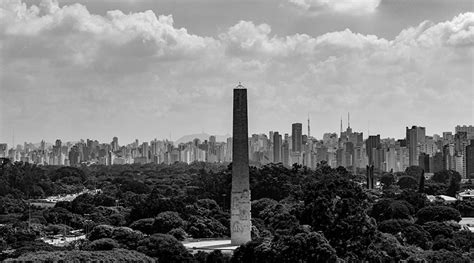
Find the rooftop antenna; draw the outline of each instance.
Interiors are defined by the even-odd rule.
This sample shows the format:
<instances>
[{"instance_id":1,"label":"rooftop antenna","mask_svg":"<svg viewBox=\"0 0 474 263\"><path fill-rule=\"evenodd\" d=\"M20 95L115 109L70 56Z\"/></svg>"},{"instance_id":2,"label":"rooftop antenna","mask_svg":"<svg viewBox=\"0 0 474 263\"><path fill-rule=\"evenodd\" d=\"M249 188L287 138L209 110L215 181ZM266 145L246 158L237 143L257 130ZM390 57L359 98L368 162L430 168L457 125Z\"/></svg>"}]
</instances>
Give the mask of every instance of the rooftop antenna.
<instances>
[{"instance_id":1,"label":"rooftop antenna","mask_svg":"<svg viewBox=\"0 0 474 263\"><path fill-rule=\"evenodd\" d=\"M350 114L348 111L348 128L350 128Z\"/></svg>"},{"instance_id":2,"label":"rooftop antenna","mask_svg":"<svg viewBox=\"0 0 474 263\"><path fill-rule=\"evenodd\" d=\"M342 131L343 127L342 122L342 117L341 115L340 124L340 133L342 136Z\"/></svg>"},{"instance_id":3,"label":"rooftop antenna","mask_svg":"<svg viewBox=\"0 0 474 263\"><path fill-rule=\"evenodd\" d=\"M310 136L310 116L308 112L308 139Z\"/></svg>"}]
</instances>

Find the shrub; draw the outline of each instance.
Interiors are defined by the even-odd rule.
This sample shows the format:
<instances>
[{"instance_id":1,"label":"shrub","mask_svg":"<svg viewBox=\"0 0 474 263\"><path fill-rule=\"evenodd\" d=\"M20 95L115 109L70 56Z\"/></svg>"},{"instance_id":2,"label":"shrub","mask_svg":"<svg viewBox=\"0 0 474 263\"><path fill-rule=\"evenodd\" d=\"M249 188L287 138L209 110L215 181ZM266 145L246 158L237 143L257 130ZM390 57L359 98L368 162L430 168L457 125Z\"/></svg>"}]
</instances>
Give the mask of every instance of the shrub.
<instances>
[{"instance_id":1,"label":"shrub","mask_svg":"<svg viewBox=\"0 0 474 263\"><path fill-rule=\"evenodd\" d=\"M112 233L114 229L115 228L109 225L96 225L89 234L88 237L89 240L92 241L99 239L106 238L110 238L112 237Z\"/></svg>"},{"instance_id":2,"label":"shrub","mask_svg":"<svg viewBox=\"0 0 474 263\"><path fill-rule=\"evenodd\" d=\"M107 250L111 250L119 247L119 243L115 240L110 238L103 238L92 241L86 248L86 250L98 251Z\"/></svg>"},{"instance_id":3,"label":"shrub","mask_svg":"<svg viewBox=\"0 0 474 263\"><path fill-rule=\"evenodd\" d=\"M451 238L453 234L454 230L451 226L449 226L443 222L442 222L430 221L432 222L427 222L423 225L423 229L427 231L431 235L432 239L440 235L446 238Z\"/></svg>"},{"instance_id":4,"label":"shrub","mask_svg":"<svg viewBox=\"0 0 474 263\"><path fill-rule=\"evenodd\" d=\"M187 238L188 234L187 235L186 231L181 228L176 228L169 231L168 234L176 238L177 240L182 241Z\"/></svg>"},{"instance_id":5,"label":"shrub","mask_svg":"<svg viewBox=\"0 0 474 263\"><path fill-rule=\"evenodd\" d=\"M175 228L180 228L184 227L184 220L180 217L178 213L176 212L166 211L168 212L163 212L157 215L155 219L153 224L153 228L155 233L166 233Z\"/></svg>"},{"instance_id":6,"label":"shrub","mask_svg":"<svg viewBox=\"0 0 474 263\"><path fill-rule=\"evenodd\" d=\"M422 224L426 222L433 221L438 221L440 222L452 220L458 222L461 220L461 216L458 210L455 209L450 207L444 206L430 206L422 208L418 211L416 215L417 219L417 223Z\"/></svg>"},{"instance_id":7,"label":"shrub","mask_svg":"<svg viewBox=\"0 0 474 263\"><path fill-rule=\"evenodd\" d=\"M400 219L389 219L391 220L386 220L379 223L378 228L378 230L385 233L396 234L400 232L404 229L409 226L412 226L413 224L410 220Z\"/></svg>"},{"instance_id":8,"label":"shrub","mask_svg":"<svg viewBox=\"0 0 474 263\"><path fill-rule=\"evenodd\" d=\"M182 244L178 240L173 237L169 235L163 234L155 234L151 236L144 239L139 242L137 250L147 255L158 259L159 262L167 262L171 263L186 262L191 262L192 258L190 254Z\"/></svg>"},{"instance_id":9,"label":"shrub","mask_svg":"<svg viewBox=\"0 0 474 263\"><path fill-rule=\"evenodd\" d=\"M143 218L145 219L140 219L136 221L134 221L131 225L130 223L130 228L141 231L142 232L146 234L151 234L155 233L153 231L154 218Z\"/></svg>"}]
</instances>

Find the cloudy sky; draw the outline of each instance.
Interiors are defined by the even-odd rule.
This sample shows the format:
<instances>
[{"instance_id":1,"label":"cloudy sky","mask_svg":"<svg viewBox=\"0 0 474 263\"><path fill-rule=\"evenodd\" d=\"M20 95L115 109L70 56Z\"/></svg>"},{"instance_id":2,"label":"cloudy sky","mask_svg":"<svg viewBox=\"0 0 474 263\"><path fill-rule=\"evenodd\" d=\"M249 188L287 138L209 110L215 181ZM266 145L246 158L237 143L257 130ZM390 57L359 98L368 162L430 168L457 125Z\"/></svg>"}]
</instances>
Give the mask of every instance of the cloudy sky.
<instances>
[{"instance_id":1,"label":"cloudy sky","mask_svg":"<svg viewBox=\"0 0 474 263\"><path fill-rule=\"evenodd\" d=\"M452 131L457 124L474 124L474 12L472 0L207 0L119 0L37 1L1 0L0 5L0 141L11 143L14 130L15 143L49 141L60 138L64 141L92 138L107 142L117 135L121 144L136 139L171 138L175 140L183 135L204 132L215 134L232 133L232 90L240 81L249 89L249 133L267 133L271 130L291 133L291 122L305 122L310 113L312 134L320 139L324 132L339 131L340 118L350 112L352 129L388 137L403 138L406 126L417 125L426 126L428 134Z\"/></svg>"}]
</instances>

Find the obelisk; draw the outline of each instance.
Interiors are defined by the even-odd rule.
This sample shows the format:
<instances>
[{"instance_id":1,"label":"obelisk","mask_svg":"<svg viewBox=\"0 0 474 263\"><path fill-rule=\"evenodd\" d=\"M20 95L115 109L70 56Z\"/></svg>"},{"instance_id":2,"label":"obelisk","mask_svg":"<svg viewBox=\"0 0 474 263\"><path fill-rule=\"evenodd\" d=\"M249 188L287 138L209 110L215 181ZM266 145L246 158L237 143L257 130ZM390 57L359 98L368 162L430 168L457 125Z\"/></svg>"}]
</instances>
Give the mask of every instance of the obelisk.
<instances>
[{"instance_id":1,"label":"obelisk","mask_svg":"<svg viewBox=\"0 0 474 263\"><path fill-rule=\"evenodd\" d=\"M232 181L231 204L231 245L241 245L251 240L251 207L249 181L249 166L248 143L248 127L247 104L247 90L240 84L234 89L233 100L233 132L232 165Z\"/></svg>"}]
</instances>

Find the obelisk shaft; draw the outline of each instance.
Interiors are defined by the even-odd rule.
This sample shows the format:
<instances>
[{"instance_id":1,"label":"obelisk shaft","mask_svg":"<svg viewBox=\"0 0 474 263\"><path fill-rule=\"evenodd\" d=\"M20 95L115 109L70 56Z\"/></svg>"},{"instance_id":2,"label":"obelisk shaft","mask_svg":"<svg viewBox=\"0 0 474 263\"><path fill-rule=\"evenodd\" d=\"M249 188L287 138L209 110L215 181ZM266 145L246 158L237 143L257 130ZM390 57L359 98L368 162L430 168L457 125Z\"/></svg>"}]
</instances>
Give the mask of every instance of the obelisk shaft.
<instances>
[{"instance_id":1,"label":"obelisk shaft","mask_svg":"<svg viewBox=\"0 0 474 263\"><path fill-rule=\"evenodd\" d=\"M247 90L240 85L234 90L233 113L233 131L232 174L231 212L231 243L234 245L241 245L251 240L251 208L249 182L249 167L248 144L248 127L247 104Z\"/></svg>"}]
</instances>

